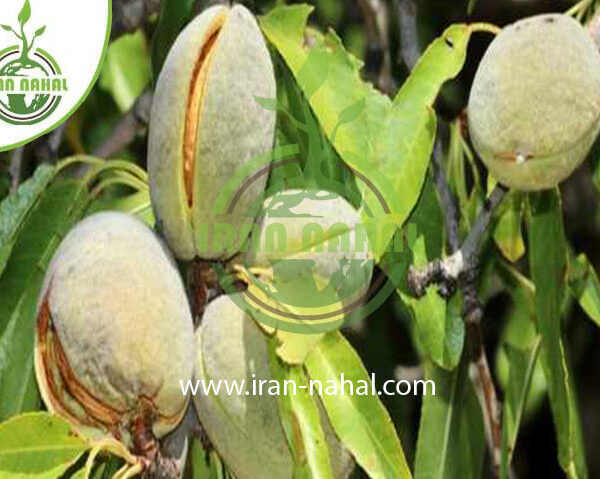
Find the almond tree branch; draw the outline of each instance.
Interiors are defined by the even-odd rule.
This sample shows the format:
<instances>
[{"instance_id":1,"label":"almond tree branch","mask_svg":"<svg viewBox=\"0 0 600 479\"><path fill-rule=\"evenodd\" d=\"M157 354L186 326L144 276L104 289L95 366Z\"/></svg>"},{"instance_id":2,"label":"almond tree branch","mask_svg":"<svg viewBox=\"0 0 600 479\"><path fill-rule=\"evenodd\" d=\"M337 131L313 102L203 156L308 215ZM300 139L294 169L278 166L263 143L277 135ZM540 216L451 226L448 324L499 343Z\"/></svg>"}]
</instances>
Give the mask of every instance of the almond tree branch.
<instances>
[{"instance_id":1,"label":"almond tree branch","mask_svg":"<svg viewBox=\"0 0 600 479\"><path fill-rule=\"evenodd\" d=\"M408 283L417 297L422 296L425 292L428 285L435 283L439 285L439 293L446 298L450 297L458 286L463 292L463 316L466 327L468 353L470 361L469 374L482 408L487 439L490 450L494 477L499 477L501 454L501 410L484 346L481 325L483 317L483 307L479 299L477 290L479 267L479 252L481 244L487 232L494 210L506 195L507 190L499 184L486 201L470 232L460 248L456 249L458 242L458 223L456 202L449 188L445 175L445 170L440 167L441 149L437 146L434 152L434 165L433 170L436 184L443 207L450 246L451 255L444 259L436 259L423 269L409 268Z\"/></svg>"},{"instance_id":2,"label":"almond tree branch","mask_svg":"<svg viewBox=\"0 0 600 479\"><path fill-rule=\"evenodd\" d=\"M394 0L398 13L398 21L400 33L400 46L399 55L409 70L412 70L421 56L421 49L419 45L417 26L416 6L413 0Z\"/></svg>"},{"instance_id":3,"label":"almond tree branch","mask_svg":"<svg viewBox=\"0 0 600 479\"><path fill-rule=\"evenodd\" d=\"M113 16L111 34L111 41L127 33L131 33L144 24L151 15L159 13L161 4L161 0L113 0L112 4L113 12Z\"/></svg>"},{"instance_id":4,"label":"almond tree branch","mask_svg":"<svg viewBox=\"0 0 600 479\"><path fill-rule=\"evenodd\" d=\"M366 56L366 68L368 72L374 74L377 87L386 94L392 94L396 87L392 72L391 55L389 41L389 22L388 9L386 3L382 0L357 0L365 19L365 27L367 34L369 51Z\"/></svg>"},{"instance_id":5,"label":"almond tree branch","mask_svg":"<svg viewBox=\"0 0 600 479\"><path fill-rule=\"evenodd\" d=\"M507 189L503 186L498 184L489 197L485 201L482 209L475 221L472 228L463 244L457 248L458 242L458 224L455 200L447 184L444 170L435 164L435 157L442 154L434 152L434 165L433 169L436 185L443 205L450 249L452 254L444 259L437 259L420 269L410 268L408 279L411 288L418 297L423 296L430 285L435 284L439 285L439 292L442 297L448 298L453 295L457 287L463 287L471 281L472 272L478 269L480 247L486 235L494 211L507 194Z\"/></svg>"},{"instance_id":6,"label":"almond tree branch","mask_svg":"<svg viewBox=\"0 0 600 479\"><path fill-rule=\"evenodd\" d=\"M467 341L467 353L470 361L469 374L482 409L488 445L491 455L493 477L499 477L501 456L501 410L488 362L484 345L481 325L483 317L483 307L479 299L477 288L480 245L491 221L493 211L506 195L507 190L502 186L497 186L485 203L465 241L460 246L458 207L445 175L443 148L439 137L434 147L432 171L444 213L445 223L451 255L444 259L437 259L421 270L409 268L408 279L409 284L417 296L423 296L428 285L435 283L440 284L440 293L446 298L452 295L458 286L463 291L463 315L466 327ZM402 37L401 46L401 55L408 67L412 69L420 55L416 33L416 6L412 0L397 0Z\"/></svg>"},{"instance_id":7,"label":"almond tree branch","mask_svg":"<svg viewBox=\"0 0 600 479\"><path fill-rule=\"evenodd\" d=\"M436 185L442 202L450 245L451 255L443 260L437 259L421 270L409 269L408 282L417 296L424 295L428 284L439 283L439 293L446 298L452 295L458 286L463 292L463 317L466 325L467 343L467 351L470 361L469 374L482 408L488 443L490 449L494 477L499 477L501 454L501 409L490 370L484 345L481 325L483 317L483 307L479 299L477 290L479 267L479 255L481 243L487 232L493 212L506 195L507 190L499 184L486 201L470 232L460 248L456 249L458 242L458 222L456 202L450 191L445 175L445 170L438 165L433 167ZM441 157L440 148L433 156Z\"/></svg>"},{"instance_id":8,"label":"almond tree branch","mask_svg":"<svg viewBox=\"0 0 600 479\"><path fill-rule=\"evenodd\" d=\"M33 148L37 163L48 162L53 162L58 159L60 146L62 142L68 125L68 121L66 121L47 134L33 142Z\"/></svg>"},{"instance_id":9,"label":"almond tree branch","mask_svg":"<svg viewBox=\"0 0 600 479\"><path fill-rule=\"evenodd\" d=\"M24 164L26 160L25 147L21 146L13 150L10 155L9 172L11 179L10 191L13 192L17 189L23 178L24 172L23 170L25 169Z\"/></svg>"},{"instance_id":10,"label":"almond tree branch","mask_svg":"<svg viewBox=\"0 0 600 479\"><path fill-rule=\"evenodd\" d=\"M136 137L142 130L146 128L149 122L152 102L152 92L146 89L136 101L133 106L117 124L105 140L94 150L92 154L99 157L104 158L110 157L120 152L133 142Z\"/></svg>"}]
</instances>

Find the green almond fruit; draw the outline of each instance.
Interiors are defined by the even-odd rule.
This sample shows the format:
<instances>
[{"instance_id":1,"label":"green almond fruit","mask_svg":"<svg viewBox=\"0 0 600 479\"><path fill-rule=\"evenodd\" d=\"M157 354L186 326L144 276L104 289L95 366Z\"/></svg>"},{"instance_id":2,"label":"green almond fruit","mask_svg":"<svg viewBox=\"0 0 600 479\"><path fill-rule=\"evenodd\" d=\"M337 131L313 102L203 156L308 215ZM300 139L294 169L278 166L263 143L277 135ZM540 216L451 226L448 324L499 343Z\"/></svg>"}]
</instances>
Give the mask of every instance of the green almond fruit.
<instances>
[{"instance_id":1,"label":"green almond fruit","mask_svg":"<svg viewBox=\"0 0 600 479\"><path fill-rule=\"evenodd\" d=\"M217 223L226 223L235 226L245 217L250 206L264 190L267 174L260 175L246 185L228 184L235 173L255 158L269 152L273 145L276 113L262 108L254 97L276 98L276 87L273 67L268 50L255 18L243 5L231 7L215 6L207 9L190 23L180 34L169 53L158 79L152 107L149 137L148 165L152 203L167 242L178 258L188 260L197 257L204 259L225 259L237 252L219 249L219 244L212 245L212 228ZM216 205L219 194L234 198L238 185L243 190L232 211Z\"/></svg>"},{"instance_id":2,"label":"green almond fruit","mask_svg":"<svg viewBox=\"0 0 600 479\"><path fill-rule=\"evenodd\" d=\"M240 258L246 269L259 268L271 271L278 293L273 297L292 306L311 307L321 307L340 302L345 306L353 305L356 310L362 303L371 280L374 262L365 227L358 211L342 197L335 193L323 190L289 189L272 195L265 200L259 218L257 230L252 232L252 240L248 244L248 251Z\"/></svg>"},{"instance_id":3,"label":"green almond fruit","mask_svg":"<svg viewBox=\"0 0 600 479\"><path fill-rule=\"evenodd\" d=\"M470 134L476 150L494 177L506 186L523 190L539 190L553 187L570 175L584 160L596 138L600 127L600 53L588 32L571 17L559 14L545 14L524 19L504 28L492 42L485 54L476 73L469 98L468 113Z\"/></svg>"},{"instance_id":4,"label":"green almond fruit","mask_svg":"<svg viewBox=\"0 0 600 479\"><path fill-rule=\"evenodd\" d=\"M196 380L203 380L206 386L211 379L214 385L222 380L222 389L218 395L212 391L208 394L200 387L193 399L198 416L214 447L237 479L262 479L266 477L281 479L293 479L293 460L279 416L277 397L265 393L269 386L265 386L263 395L251 394L253 381L269 382L272 378L269 362L267 338L257 324L241 310L229 296L223 295L211 302L206 308L200 328L196 331ZM320 403L323 430L328 444L333 474L336 479L347 478L354 466L351 455L341 444L335 434ZM226 394L223 385L224 380L231 386L233 381L243 385L250 394Z\"/></svg>"},{"instance_id":5,"label":"green almond fruit","mask_svg":"<svg viewBox=\"0 0 600 479\"><path fill-rule=\"evenodd\" d=\"M138 453L148 437L160 438L176 427L186 410L189 398L182 394L178 379L189 380L193 375L194 341L193 324L184 287L175 264L161 241L145 224L127 214L109 212L92 215L81 222L65 237L48 267L38 307L35 348L35 370L40 391L48 409L72 422L91 437L113 436Z\"/></svg>"}]
</instances>

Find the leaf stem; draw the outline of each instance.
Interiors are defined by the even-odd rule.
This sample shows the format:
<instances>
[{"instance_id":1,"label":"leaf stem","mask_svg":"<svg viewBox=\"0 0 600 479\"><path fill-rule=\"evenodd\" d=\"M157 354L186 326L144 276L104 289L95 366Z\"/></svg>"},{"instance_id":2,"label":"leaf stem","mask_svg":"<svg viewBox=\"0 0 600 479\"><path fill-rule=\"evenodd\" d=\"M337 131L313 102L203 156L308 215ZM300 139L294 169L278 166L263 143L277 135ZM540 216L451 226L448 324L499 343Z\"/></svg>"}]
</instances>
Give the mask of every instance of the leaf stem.
<instances>
[{"instance_id":1,"label":"leaf stem","mask_svg":"<svg viewBox=\"0 0 600 479\"><path fill-rule=\"evenodd\" d=\"M94 198L101 194L107 187L117 185L128 186L137 191L144 191L148 187L144 184L134 177L126 175L120 175L102 181L92 190L91 195Z\"/></svg>"},{"instance_id":2,"label":"leaf stem","mask_svg":"<svg viewBox=\"0 0 600 479\"><path fill-rule=\"evenodd\" d=\"M469 24L469 28L470 28L472 32L479 32L490 33L494 35L499 34L502 30L502 28L496 25L490 23L484 22L477 22Z\"/></svg>"},{"instance_id":3,"label":"leaf stem","mask_svg":"<svg viewBox=\"0 0 600 479\"><path fill-rule=\"evenodd\" d=\"M580 21L587 9L589 9L593 2L593 0L581 0L574 5L565 12L565 15L576 16Z\"/></svg>"},{"instance_id":4,"label":"leaf stem","mask_svg":"<svg viewBox=\"0 0 600 479\"><path fill-rule=\"evenodd\" d=\"M148 182L148 177L146 172L136 164L123 160L100 160L100 164L89 172L86 176L87 181L91 181L99 177L103 173L113 170L120 170L125 171L147 184Z\"/></svg>"},{"instance_id":5,"label":"leaf stem","mask_svg":"<svg viewBox=\"0 0 600 479\"><path fill-rule=\"evenodd\" d=\"M87 155L76 155L64 159L58 162L56 170L57 174L61 172L67 168L75 164L85 164L94 166L98 166L102 164L104 160Z\"/></svg>"}]
</instances>

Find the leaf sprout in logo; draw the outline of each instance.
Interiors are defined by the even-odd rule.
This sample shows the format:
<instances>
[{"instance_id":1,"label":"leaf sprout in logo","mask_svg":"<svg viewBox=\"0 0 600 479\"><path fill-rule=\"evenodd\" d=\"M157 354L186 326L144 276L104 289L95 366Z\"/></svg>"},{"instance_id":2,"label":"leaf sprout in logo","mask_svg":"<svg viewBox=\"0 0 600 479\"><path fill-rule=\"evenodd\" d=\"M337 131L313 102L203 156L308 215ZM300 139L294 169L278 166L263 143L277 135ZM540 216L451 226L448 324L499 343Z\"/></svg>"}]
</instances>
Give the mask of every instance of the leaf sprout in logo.
<instances>
[{"instance_id":1,"label":"leaf sprout in logo","mask_svg":"<svg viewBox=\"0 0 600 479\"><path fill-rule=\"evenodd\" d=\"M31 17L32 11L29 0L26 0L17 18L19 25L17 29L8 24L0 24L3 31L13 34L20 44L10 46L0 51L0 119L10 124L27 125L38 123L48 117L57 107L63 94L68 89L66 78L62 77L62 72L54 58L46 51L40 48L34 48L37 39L41 37L46 31L46 25L37 28L33 33L28 35L25 28Z\"/></svg>"}]
</instances>

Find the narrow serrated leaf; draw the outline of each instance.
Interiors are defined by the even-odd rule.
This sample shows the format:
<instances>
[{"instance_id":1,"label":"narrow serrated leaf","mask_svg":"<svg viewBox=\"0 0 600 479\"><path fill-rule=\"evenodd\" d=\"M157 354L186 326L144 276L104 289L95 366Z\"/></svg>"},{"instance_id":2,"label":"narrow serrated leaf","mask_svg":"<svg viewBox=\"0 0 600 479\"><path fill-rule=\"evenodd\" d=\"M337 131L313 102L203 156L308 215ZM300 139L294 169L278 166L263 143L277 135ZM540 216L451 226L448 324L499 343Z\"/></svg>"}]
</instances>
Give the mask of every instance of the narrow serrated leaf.
<instances>
[{"instance_id":1,"label":"narrow serrated leaf","mask_svg":"<svg viewBox=\"0 0 600 479\"><path fill-rule=\"evenodd\" d=\"M150 58L146 38L141 30L133 34L124 36L111 43L108 49L99 81L99 85L110 94L122 113L128 111L139 97L150 82L151 78L151 71Z\"/></svg>"},{"instance_id":2,"label":"narrow serrated leaf","mask_svg":"<svg viewBox=\"0 0 600 479\"><path fill-rule=\"evenodd\" d=\"M430 287L423 298L415 298L406 281L408 266L423 267L430 261L440 257L443 253L444 220L432 179L428 178L416 207L410 216L408 224L402 231L406 240L406 253L388 253L384 259L384 271L391 268L404 269L402 273L397 274L399 281L395 286L398 295L414 316L415 330L419 344L425 355L441 367L450 370L456 367L460 360L464 342L464 324L460 316L460 304L457 311L454 302L447 303L439 295L435 286Z\"/></svg>"},{"instance_id":3,"label":"narrow serrated leaf","mask_svg":"<svg viewBox=\"0 0 600 479\"><path fill-rule=\"evenodd\" d=\"M532 348L524 350L505 343L504 347L509 366L509 377L505 392L505 398L503 408L503 439L502 452L503 458L501 470L501 478L508 479L508 473L520 426L532 380L541 343L541 337L537 338Z\"/></svg>"},{"instance_id":4,"label":"narrow serrated leaf","mask_svg":"<svg viewBox=\"0 0 600 479\"><path fill-rule=\"evenodd\" d=\"M320 381L323 386L334 385L339 393L351 383L355 394L325 394L321 397L326 411L334 430L344 445L353 455L358 463L372 479L410 479L412 476L404 455L401 444L389 415L376 393L372 394L371 382L359 356L346 340L340 332L330 332L307 357L305 366L311 379ZM347 386L341 384L342 374ZM363 390L363 394L357 393L359 387Z\"/></svg>"},{"instance_id":5,"label":"narrow serrated leaf","mask_svg":"<svg viewBox=\"0 0 600 479\"><path fill-rule=\"evenodd\" d=\"M299 432L301 436L302 446L306 460L307 471L310 471L307 477L326 479L332 479L334 478L327 440L321 424L321 419L320 412L315 399L308 394L306 390L298 389L299 393L291 396L293 420L296 428ZM308 387L308 383L303 368L295 366L289 370L289 380L293 381L298 387Z\"/></svg>"},{"instance_id":6,"label":"narrow serrated leaf","mask_svg":"<svg viewBox=\"0 0 600 479\"><path fill-rule=\"evenodd\" d=\"M31 392L28 386L33 377L33 354L36 307L45 269L60 241L71 227L82 217L89 200L89 194L86 184L80 180L59 180L47 189L27 217L15 240L14 248L4 271L0 278L0 421L31 407L31 401L26 401Z\"/></svg>"},{"instance_id":7,"label":"narrow serrated leaf","mask_svg":"<svg viewBox=\"0 0 600 479\"><path fill-rule=\"evenodd\" d=\"M149 191L145 190L124 196L101 198L92 203L86 212L86 216L92 214L102 211L117 211L129 214L134 216L147 224L150 228L154 228L156 221L152 209Z\"/></svg>"},{"instance_id":8,"label":"narrow serrated leaf","mask_svg":"<svg viewBox=\"0 0 600 479\"><path fill-rule=\"evenodd\" d=\"M38 167L32 177L19 186L19 188L0 203L0 276L3 271L15 241L15 237L20 229L25 218L36 202L55 174L55 166L43 165ZM2 324L0 321L0 332L2 329Z\"/></svg>"},{"instance_id":9,"label":"narrow serrated leaf","mask_svg":"<svg viewBox=\"0 0 600 479\"><path fill-rule=\"evenodd\" d=\"M582 254L569 263L569 285L572 292L582 308L590 318L600 327L600 283L596 271L584 254Z\"/></svg>"},{"instance_id":10,"label":"narrow serrated leaf","mask_svg":"<svg viewBox=\"0 0 600 479\"><path fill-rule=\"evenodd\" d=\"M362 80L360 74L361 62L347 52L336 34L332 30L323 36L312 30L305 32L307 19L313 8L306 5L276 7L259 21L268 39L277 49L291 70L329 139L344 162L369 179L372 187L361 186L370 210L377 201L372 189L382 195L390 210L378 220L388 224L391 217L398 227L404 223L418 200L425 177L436 131L436 119L432 106L443 83L457 75L464 63L471 30L467 25L453 25L430 45L393 102ZM394 231L388 227L379 239L378 257L382 254ZM365 103L361 112L347 109Z\"/></svg>"},{"instance_id":11,"label":"narrow serrated leaf","mask_svg":"<svg viewBox=\"0 0 600 479\"><path fill-rule=\"evenodd\" d=\"M0 477L14 479L54 479L59 477L89 449L89 444L75 433L72 426L64 420L51 414L39 412L27 414L15 417L0 425Z\"/></svg>"},{"instance_id":12,"label":"narrow serrated leaf","mask_svg":"<svg viewBox=\"0 0 600 479\"><path fill-rule=\"evenodd\" d=\"M309 479L313 478L326 479L333 479L332 465L326 439L321 422L320 412L315 398L310 395L308 389L308 382L304 370L299 366L288 366L281 362L276 352L277 342L271 338L269 346L269 359L274 379L279 380L282 392L287 388L287 394L278 395L279 412L286 437L293 457L294 466L293 479ZM295 391L290 391L291 383L295 384Z\"/></svg>"},{"instance_id":13,"label":"narrow serrated leaf","mask_svg":"<svg viewBox=\"0 0 600 479\"><path fill-rule=\"evenodd\" d=\"M481 478L485 446L485 440L481 410L468 376L468 362L465 358L454 371L447 371L434 365L428 360L425 364L425 379L435 382L435 394L424 395L420 422L415 464L415 479L477 479Z\"/></svg>"},{"instance_id":14,"label":"narrow serrated leaf","mask_svg":"<svg viewBox=\"0 0 600 479\"><path fill-rule=\"evenodd\" d=\"M517 191L510 193L508 198L503 202L498 220L493 232L494 241L506 259L512 262L518 261L525 254L525 246L522 233L523 209L523 194Z\"/></svg>"},{"instance_id":15,"label":"narrow serrated leaf","mask_svg":"<svg viewBox=\"0 0 600 479\"><path fill-rule=\"evenodd\" d=\"M548 385L551 406L557 437L559 462L569 479L584 479L588 478L577 400L571 372L562 339L561 319L561 306L567 287L567 251L559 193L556 189L530 195L529 248L529 257L532 279L536 289L535 300L536 319L539 332L542 338L541 358Z\"/></svg>"}]
</instances>

